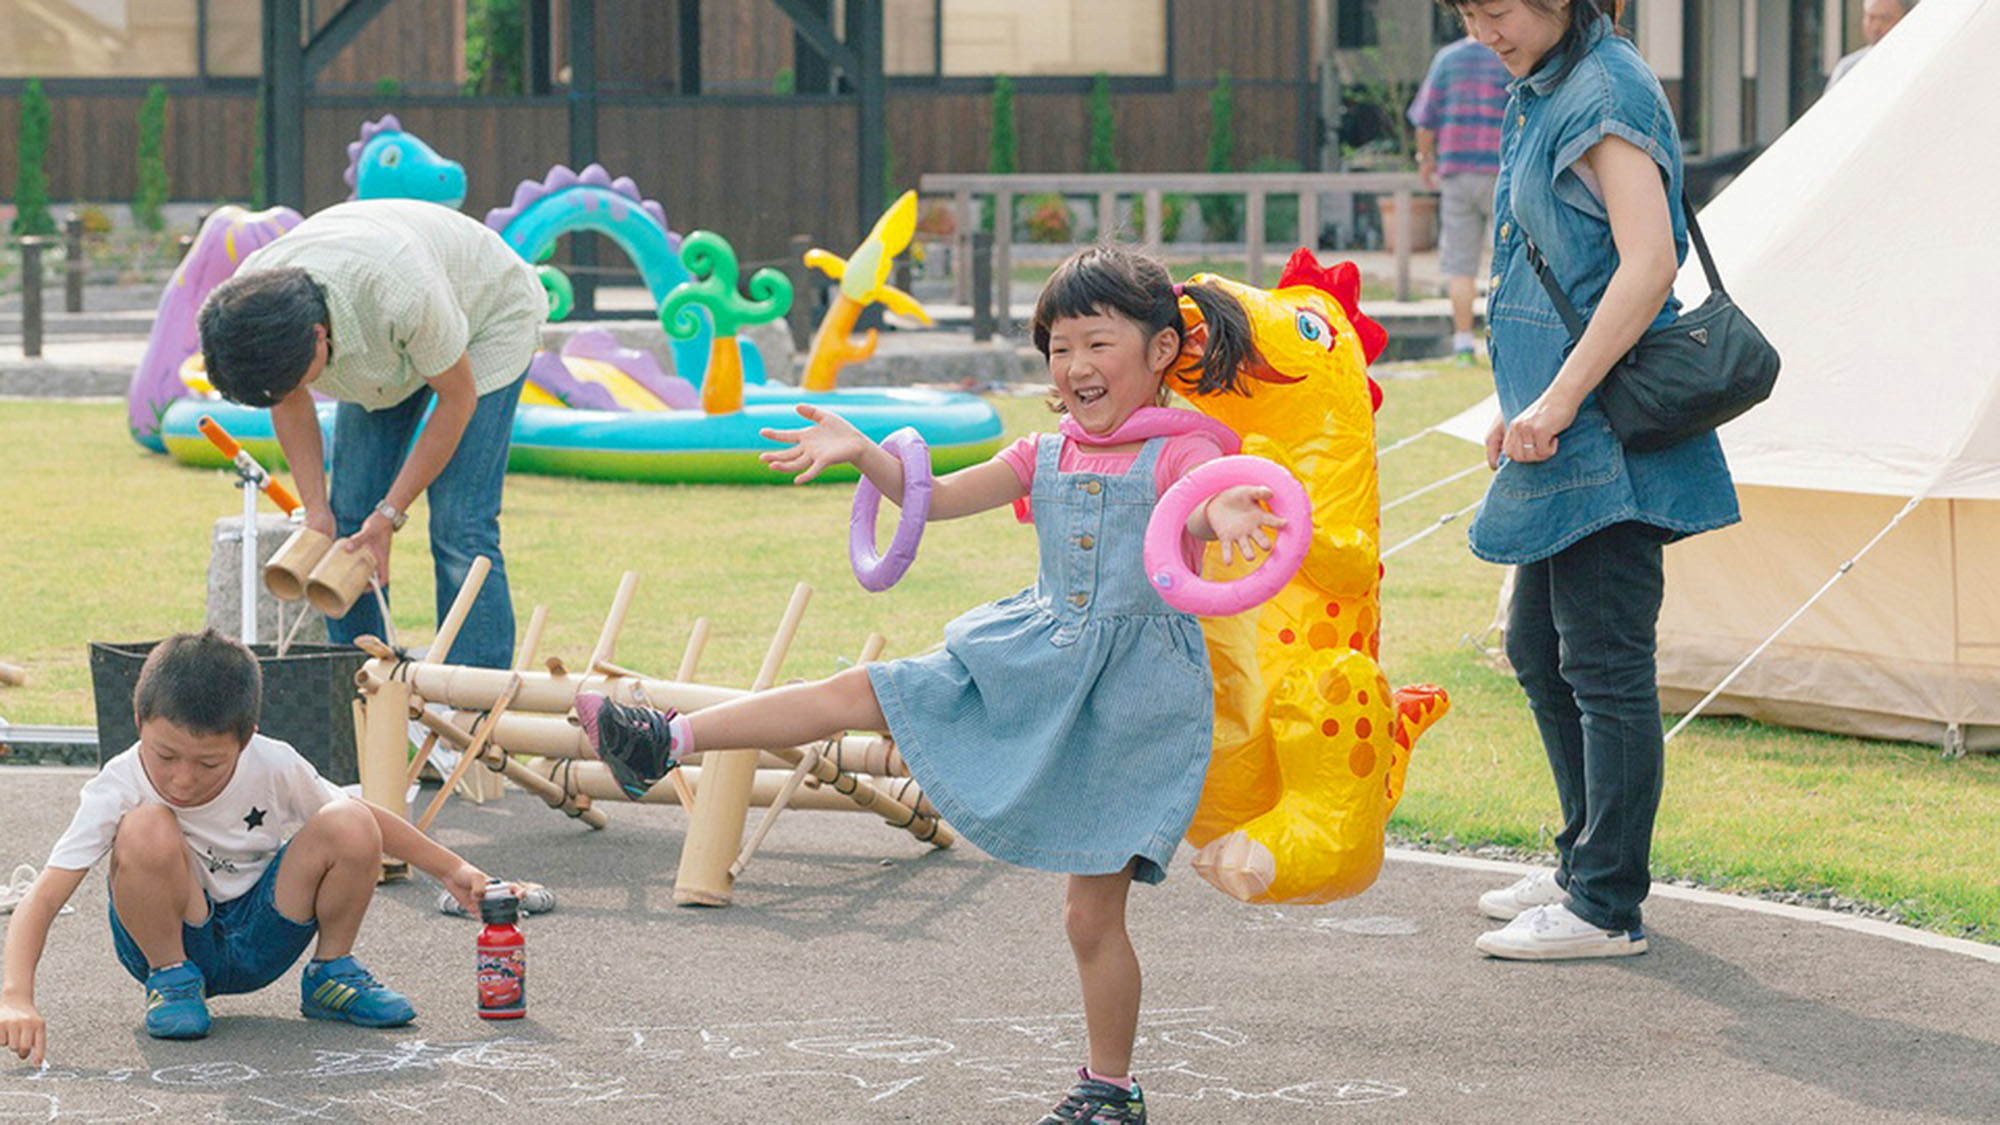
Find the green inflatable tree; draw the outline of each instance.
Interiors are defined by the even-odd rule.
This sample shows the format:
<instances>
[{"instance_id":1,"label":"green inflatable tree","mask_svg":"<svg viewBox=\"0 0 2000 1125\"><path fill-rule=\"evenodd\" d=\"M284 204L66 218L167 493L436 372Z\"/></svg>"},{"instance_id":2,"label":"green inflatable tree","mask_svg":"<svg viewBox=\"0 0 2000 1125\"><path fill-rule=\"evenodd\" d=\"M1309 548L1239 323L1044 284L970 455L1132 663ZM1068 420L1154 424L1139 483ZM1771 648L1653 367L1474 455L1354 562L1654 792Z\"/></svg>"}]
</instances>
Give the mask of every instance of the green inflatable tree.
<instances>
[{"instance_id":1,"label":"green inflatable tree","mask_svg":"<svg viewBox=\"0 0 2000 1125\"><path fill-rule=\"evenodd\" d=\"M733 247L720 235L699 229L684 237L680 255L692 278L676 286L663 301L659 315L669 335L684 340L695 338L702 323L696 309L706 309L713 324L709 363L702 380L702 408L708 414L734 413L743 409L742 359L736 333L743 327L777 320L789 311L793 295L790 278L771 267L757 270L747 281L748 298L738 288L740 269Z\"/></svg>"}]
</instances>

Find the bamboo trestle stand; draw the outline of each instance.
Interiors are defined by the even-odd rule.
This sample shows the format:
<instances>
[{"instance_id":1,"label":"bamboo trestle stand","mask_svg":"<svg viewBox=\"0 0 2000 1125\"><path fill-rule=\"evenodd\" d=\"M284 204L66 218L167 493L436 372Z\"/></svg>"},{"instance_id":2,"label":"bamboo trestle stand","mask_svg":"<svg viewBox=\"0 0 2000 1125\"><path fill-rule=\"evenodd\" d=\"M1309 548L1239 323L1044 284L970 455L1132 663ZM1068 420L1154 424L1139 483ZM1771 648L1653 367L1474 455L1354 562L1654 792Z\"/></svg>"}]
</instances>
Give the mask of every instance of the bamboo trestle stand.
<instances>
[{"instance_id":1,"label":"bamboo trestle stand","mask_svg":"<svg viewBox=\"0 0 2000 1125\"><path fill-rule=\"evenodd\" d=\"M405 797L433 746L440 741L461 753L459 762L416 824L425 830L475 760L595 830L609 824L596 799L624 799L608 768L592 757L581 729L571 717L577 691L590 689L619 702L693 710L747 695L747 691L692 681L709 629L705 619L696 619L674 680L654 678L614 663L616 643L636 588L636 574L624 574L583 674L575 674L554 657L532 667L547 611L536 607L513 669L474 668L448 663L450 647L491 566L479 558L424 658L411 658L370 637L356 642L373 658L356 674L360 772L364 797L406 816ZM946 848L956 839L913 781L890 740L878 735L850 733L812 746L762 748L716 748L700 753L644 796L647 803L678 803L689 810L689 824L676 881L675 902L687 905L728 905L735 883L779 813L788 808L871 812L922 841ZM797 585L749 692L772 686L802 618L811 588ZM426 732L417 760L408 758L412 719ZM746 844L743 831L752 805L768 810ZM872 634L861 649L864 662L880 654L883 638ZM450 717L431 709L427 703L451 709Z\"/></svg>"}]
</instances>

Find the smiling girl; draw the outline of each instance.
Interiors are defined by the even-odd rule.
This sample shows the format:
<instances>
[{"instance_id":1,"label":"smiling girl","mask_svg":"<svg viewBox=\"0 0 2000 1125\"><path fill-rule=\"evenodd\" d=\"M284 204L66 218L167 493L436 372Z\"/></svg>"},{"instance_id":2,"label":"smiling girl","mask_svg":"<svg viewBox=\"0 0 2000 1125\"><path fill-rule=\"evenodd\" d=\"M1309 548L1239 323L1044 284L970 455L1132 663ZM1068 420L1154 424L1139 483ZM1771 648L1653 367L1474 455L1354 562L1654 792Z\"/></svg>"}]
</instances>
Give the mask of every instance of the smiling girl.
<instances>
[{"instance_id":1,"label":"smiling girl","mask_svg":"<svg viewBox=\"0 0 2000 1125\"><path fill-rule=\"evenodd\" d=\"M1067 875L1064 924L1081 979L1089 1058L1069 1096L1043 1121L1144 1122L1144 1098L1129 1076L1141 993L1139 964L1124 921L1131 882L1159 883L1194 814L1208 764L1213 722L1210 670L1198 620L1164 603L1145 578L1140 544L1163 490L1199 464L1237 450L1236 435L1192 411L1162 409L1184 349L1201 359L1189 393L1228 393L1253 353L1243 308L1220 290L1175 286L1159 262L1126 247L1087 247L1058 267L1041 295L1032 323L1033 340L1048 360L1060 429L1023 438L987 462L944 476L932 488L931 519L957 518L1029 498L1041 550L1038 581L1015 595L970 611L947 626L941 651L855 668L819 682L769 691L684 715L616 704L592 693L578 693L577 716L592 744L634 798L701 747L794 746L849 730L887 731L931 804L969 841L1002 861ZM807 428L763 431L788 447L762 456L803 483L833 465L853 464L888 497L904 493L903 463L831 411L802 404ZM1238 485L1194 509L1185 528L1192 539L1221 541L1224 556L1254 557L1285 522L1262 507L1270 489ZM1178 301L1183 291L1205 315L1206 338L1185 340Z\"/></svg>"}]
</instances>

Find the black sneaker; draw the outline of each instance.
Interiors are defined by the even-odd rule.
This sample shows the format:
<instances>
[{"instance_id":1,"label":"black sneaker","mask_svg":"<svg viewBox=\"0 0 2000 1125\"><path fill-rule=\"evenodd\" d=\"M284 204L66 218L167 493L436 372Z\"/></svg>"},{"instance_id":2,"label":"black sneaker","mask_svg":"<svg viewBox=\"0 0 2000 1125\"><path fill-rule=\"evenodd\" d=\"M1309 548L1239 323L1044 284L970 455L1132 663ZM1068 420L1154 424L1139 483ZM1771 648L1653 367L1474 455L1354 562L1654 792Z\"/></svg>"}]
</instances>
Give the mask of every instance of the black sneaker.
<instances>
[{"instance_id":1,"label":"black sneaker","mask_svg":"<svg viewBox=\"0 0 2000 1125\"><path fill-rule=\"evenodd\" d=\"M610 769L625 795L635 802L678 765L668 721L677 714L671 707L663 711L649 707L618 704L596 692L578 692L574 704L579 723L596 754Z\"/></svg>"},{"instance_id":2,"label":"black sneaker","mask_svg":"<svg viewBox=\"0 0 2000 1125\"><path fill-rule=\"evenodd\" d=\"M1136 1082L1130 1090L1089 1077L1086 1070L1079 1068L1078 1082L1061 1103L1040 1119L1037 1125L1062 1125L1073 1122L1088 1125L1145 1125L1146 1113L1142 1092Z\"/></svg>"}]
</instances>

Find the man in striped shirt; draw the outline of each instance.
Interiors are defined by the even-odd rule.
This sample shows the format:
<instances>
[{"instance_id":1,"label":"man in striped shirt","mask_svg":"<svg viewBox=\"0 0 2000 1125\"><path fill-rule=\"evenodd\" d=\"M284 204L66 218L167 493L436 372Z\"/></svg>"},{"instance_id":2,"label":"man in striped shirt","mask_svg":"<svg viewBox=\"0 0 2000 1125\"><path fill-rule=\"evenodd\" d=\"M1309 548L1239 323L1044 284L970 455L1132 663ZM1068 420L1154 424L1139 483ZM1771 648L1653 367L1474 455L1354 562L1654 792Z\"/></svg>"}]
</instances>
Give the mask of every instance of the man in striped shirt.
<instances>
[{"instance_id":1,"label":"man in striped shirt","mask_svg":"<svg viewBox=\"0 0 2000 1125\"><path fill-rule=\"evenodd\" d=\"M1471 362L1475 353L1472 329L1475 283L1498 171L1501 128L1510 77L1499 57L1489 48L1467 36L1439 50L1407 114L1416 129L1419 173L1426 187L1440 191L1440 264L1452 306L1455 353L1460 362Z\"/></svg>"}]
</instances>

